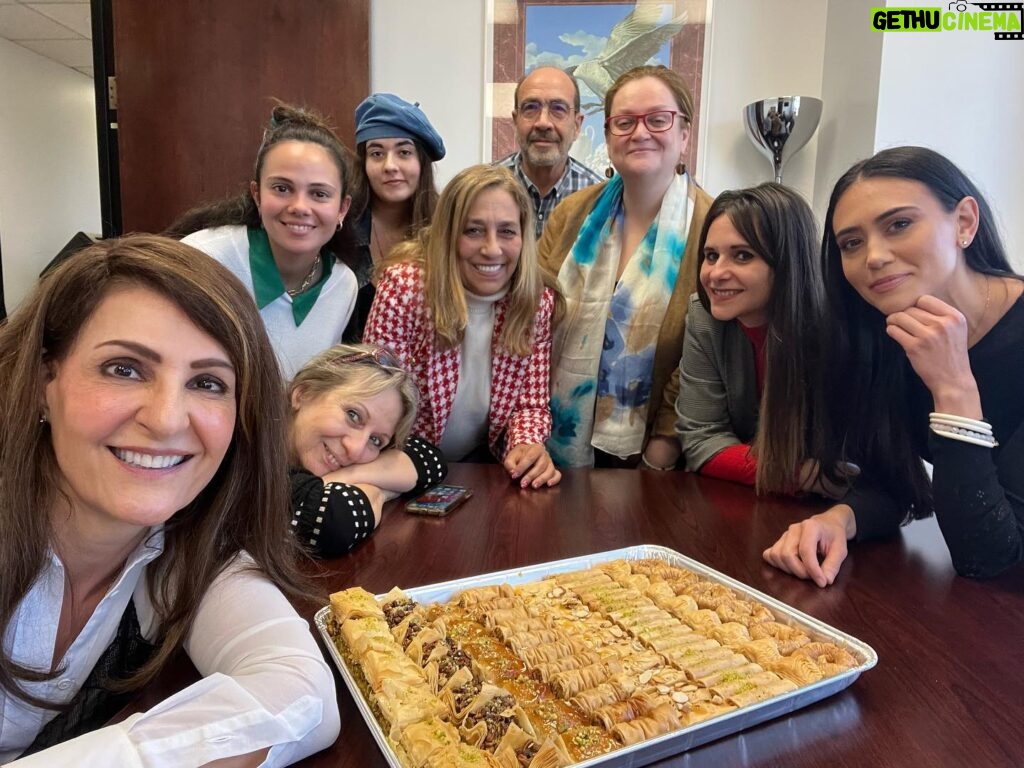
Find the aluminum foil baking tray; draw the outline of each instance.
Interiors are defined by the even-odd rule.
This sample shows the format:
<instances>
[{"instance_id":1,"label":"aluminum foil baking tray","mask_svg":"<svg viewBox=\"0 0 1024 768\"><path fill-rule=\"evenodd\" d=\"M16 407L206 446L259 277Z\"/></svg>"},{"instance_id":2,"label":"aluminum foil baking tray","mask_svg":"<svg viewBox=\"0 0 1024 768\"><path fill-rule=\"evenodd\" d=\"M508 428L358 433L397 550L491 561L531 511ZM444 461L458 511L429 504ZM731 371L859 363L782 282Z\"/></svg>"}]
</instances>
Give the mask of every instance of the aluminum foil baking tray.
<instances>
[{"instance_id":1,"label":"aluminum foil baking tray","mask_svg":"<svg viewBox=\"0 0 1024 768\"><path fill-rule=\"evenodd\" d=\"M769 607L777 618L844 647L862 661L859 665L843 673L754 704L709 719L652 739L574 764L574 768L610 765L644 766L787 714L824 699L848 687L864 672L877 664L877 654L869 645L736 580L666 547L651 545L641 545L491 573L420 587L402 589L410 598L422 603L447 602L459 591L469 588L507 583L513 586L538 581L550 575L588 569L607 561L619 559L632 560L654 558L692 571ZM325 606L315 615L315 623L357 706L385 758L392 768L402 768L400 761L359 688L352 673L325 628L331 607Z\"/></svg>"}]
</instances>

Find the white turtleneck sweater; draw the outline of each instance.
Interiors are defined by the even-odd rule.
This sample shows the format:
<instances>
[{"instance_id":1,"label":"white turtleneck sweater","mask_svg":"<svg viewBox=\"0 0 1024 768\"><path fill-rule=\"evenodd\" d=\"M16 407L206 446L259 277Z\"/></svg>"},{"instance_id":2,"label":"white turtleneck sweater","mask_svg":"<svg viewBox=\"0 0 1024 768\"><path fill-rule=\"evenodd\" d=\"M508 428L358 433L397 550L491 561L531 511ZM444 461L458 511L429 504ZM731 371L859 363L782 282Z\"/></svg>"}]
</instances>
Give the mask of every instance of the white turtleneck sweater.
<instances>
[{"instance_id":1,"label":"white turtleneck sweater","mask_svg":"<svg viewBox=\"0 0 1024 768\"><path fill-rule=\"evenodd\" d=\"M460 362L458 384L451 412L439 445L446 460L450 462L460 461L478 447L487 445L490 402L491 368L491 353L496 302L507 294L507 289L485 298L465 291L469 318L460 349Z\"/></svg>"}]
</instances>

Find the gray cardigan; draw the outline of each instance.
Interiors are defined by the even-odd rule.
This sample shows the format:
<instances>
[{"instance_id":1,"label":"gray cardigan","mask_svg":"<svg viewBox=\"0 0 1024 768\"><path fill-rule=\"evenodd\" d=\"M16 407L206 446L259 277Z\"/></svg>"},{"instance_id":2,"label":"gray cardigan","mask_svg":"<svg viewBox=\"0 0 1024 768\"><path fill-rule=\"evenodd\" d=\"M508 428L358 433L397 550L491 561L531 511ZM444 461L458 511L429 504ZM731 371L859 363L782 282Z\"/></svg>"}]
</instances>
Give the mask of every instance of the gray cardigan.
<instances>
[{"instance_id":1,"label":"gray cardigan","mask_svg":"<svg viewBox=\"0 0 1024 768\"><path fill-rule=\"evenodd\" d=\"M752 442L757 430L759 410L753 349L750 341L735 321L723 322L714 319L700 303L697 292L690 296L683 347L679 369L680 389L676 402L676 425L687 470L696 471L723 449L736 444Z\"/></svg>"}]
</instances>

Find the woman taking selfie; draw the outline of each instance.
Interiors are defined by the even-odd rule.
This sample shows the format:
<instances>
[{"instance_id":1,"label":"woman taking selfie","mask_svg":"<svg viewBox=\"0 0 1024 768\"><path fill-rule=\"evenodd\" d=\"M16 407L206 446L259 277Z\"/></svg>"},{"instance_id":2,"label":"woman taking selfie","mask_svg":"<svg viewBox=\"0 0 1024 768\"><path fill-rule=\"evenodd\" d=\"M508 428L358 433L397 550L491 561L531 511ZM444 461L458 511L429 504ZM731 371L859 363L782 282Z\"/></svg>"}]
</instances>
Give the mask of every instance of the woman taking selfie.
<instances>
[{"instance_id":1,"label":"woman taking selfie","mask_svg":"<svg viewBox=\"0 0 1024 768\"><path fill-rule=\"evenodd\" d=\"M951 161L931 150L915 147L887 149L849 169L835 184L826 217L823 270L832 321L826 365L829 426L822 467L845 461L860 466L861 476L839 504L790 528L763 556L775 566L822 586L833 583L847 554L847 541L891 535L905 522L935 514L958 574L973 577L993 576L1024 558L1024 409L1019 387L1024 373L1024 281L1010 269L991 210L976 186ZM934 464L931 482L920 460Z\"/></svg>"},{"instance_id":2,"label":"woman taking selfie","mask_svg":"<svg viewBox=\"0 0 1024 768\"><path fill-rule=\"evenodd\" d=\"M759 492L791 493L813 489L817 476L807 441L820 398L813 377L817 365L818 335L823 316L824 290L820 274L816 224L809 206L796 192L779 184L767 183L754 188L723 192L713 203L703 224L697 261L699 277L697 292L691 297L681 361L677 428L687 468L705 475L756 486Z\"/></svg>"},{"instance_id":3,"label":"woman taking selfie","mask_svg":"<svg viewBox=\"0 0 1024 768\"><path fill-rule=\"evenodd\" d=\"M255 299L286 379L290 379L310 357L340 341L355 306L357 286L353 271L338 259L354 252L353 235L344 225L351 202L350 154L331 129L316 113L280 104L273 111L256 156L254 172L247 194L191 210L166 231L213 257L239 278Z\"/></svg>"},{"instance_id":4,"label":"woman taking selfie","mask_svg":"<svg viewBox=\"0 0 1024 768\"><path fill-rule=\"evenodd\" d=\"M414 240L399 246L388 260L395 263L384 270L366 328L365 340L392 348L417 379L422 404L413 430L438 445L448 462L479 458L487 452L500 460L513 479L525 488L555 485L561 476L544 447L551 425L548 385L551 319L555 298L537 263L531 205L525 192L507 169L476 165L459 173L443 191L433 223Z\"/></svg>"},{"instance_id":5,"label":"woman taking selfie","mask_svg":"<svg viewBox=\"0 0 1024 768\"><path fill-rule=\"evenodd\" d=\"M289 402L291 411L290 432L293 529L302 544L320 557L336 557L347 552L370 535L380 523L383 503L403 493L418 494L443 480L448 468L439 450L422 438L409 434L416 416L418 395L414 378L388 350L370 345L337 345L309 361L291 382Z\"/></svg>"},{"instance_id":6,"label":"woman taking selfie","mask_svg":"<svg viewBox=\"0 0 1024 768\"><path fill-rule=\"evenodd\" d=\"M285 765L331 744L339 729L333 677L308 629L281 592L304 594L286 516L284 397L272 351L246 289L222 267L193 249L165 238L138 236L91 246L48 275L0 331L0 411L6 427L0 434L0 637L0 762L39 751L23 765L202 765L232 757L231 765ZM128 697L156 677L180 648L186 652L203 679L149 711L103 728Z\"/></svg>"},{"instance_id":7,"label":"woman taking selfie","mask_svg":"<svg viewBox=\"0 0 1024 768\"><path fill-rule=\"evenodd\" d=\"M407 102L392 94L378 93L367 97L356 109L356 146L355 183L360 192L358 197L365 202L365 210L358 212L355 224L360 240L354 266L359 284L359 296L354 314L345 333L345 342L360 341L375 291L374 271L395 245L413 236L420 228L429 224L438 199L434 183L433 163L445 158L445 148L442 140L418 105Z\"/></svg>"},{"instance_id":8,"label":"woman taking selfie","mask_svg":"<svg viewBox=\"0 0 1024 768\"><path fill-rule=\"evenodd\" d=\"M692 97L679 75L662 66L643 66L624 73L607 92L605 102L605 136L612 165L610 181L573 194L555 209L540 241L541 265L556 276L568 309L559 327L552 357L552 438L547 445L559 466L636 466L640 461L656 470L673 467L681 452L674 428L677 370L689 297L695 289L698 234L711 199L692 182L684 163L693 112Z\"/></svg>"}]
</instances>

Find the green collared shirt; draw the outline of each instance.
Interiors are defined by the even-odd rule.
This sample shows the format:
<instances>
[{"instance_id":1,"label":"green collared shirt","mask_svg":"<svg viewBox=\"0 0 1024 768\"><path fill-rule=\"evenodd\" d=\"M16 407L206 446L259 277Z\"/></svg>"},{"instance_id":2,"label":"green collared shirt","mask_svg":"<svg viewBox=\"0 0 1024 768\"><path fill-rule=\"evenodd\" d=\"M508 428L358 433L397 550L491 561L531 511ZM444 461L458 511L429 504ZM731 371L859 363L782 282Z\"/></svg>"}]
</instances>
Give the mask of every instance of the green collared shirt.
<instances>
[{"instance_id":1,"label":"green collared shirt","mask_svg":"<svg viewBox=\"0 0 1024 768\"><path fill-rule=\"evenodd\" d=\"M326 248L321 251L322 273L320 279L312 286L302 293L295 296L288 295L273 257L267 233L264 229L247 228L250 267L256 304L260 310L284 295L291 302L292 312L296 327L300 326L314 306L321 290L330 278L334 257Z\"/></svg>"}]
</instances>

